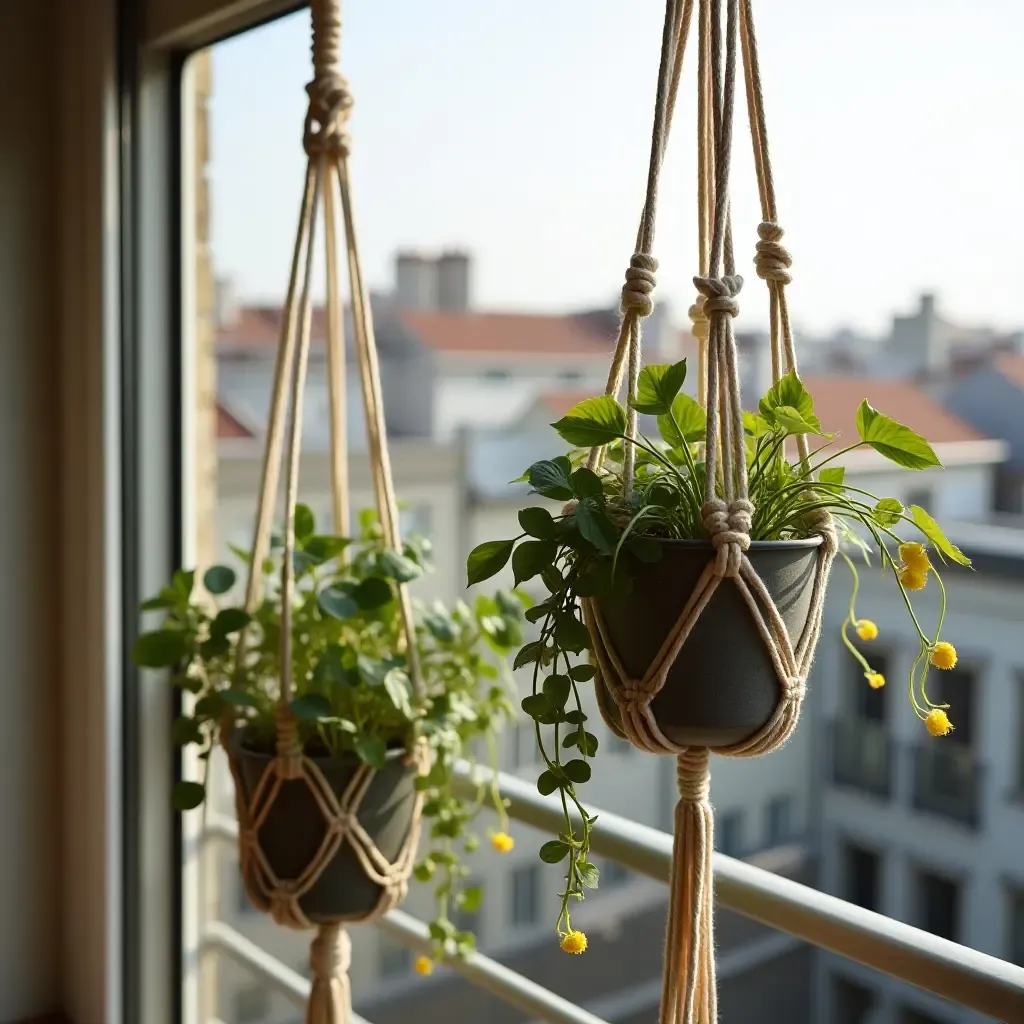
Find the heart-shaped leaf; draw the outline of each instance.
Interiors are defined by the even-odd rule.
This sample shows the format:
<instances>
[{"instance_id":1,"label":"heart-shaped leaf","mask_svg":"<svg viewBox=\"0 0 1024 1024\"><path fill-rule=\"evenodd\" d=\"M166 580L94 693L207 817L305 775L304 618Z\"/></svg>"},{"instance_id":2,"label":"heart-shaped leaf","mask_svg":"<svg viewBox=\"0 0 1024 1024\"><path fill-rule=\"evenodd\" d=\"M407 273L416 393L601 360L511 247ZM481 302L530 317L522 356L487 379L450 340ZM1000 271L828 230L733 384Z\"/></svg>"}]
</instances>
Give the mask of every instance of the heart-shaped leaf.
<instances>
[{"instance_id":1,"label":"heart-shaped leaf","mask_svg":"<svg viewBox=\"0 0 1024 1024\"><path fill-rule=\"evenodd\" d=\"M640 373L636 395L631 404L640 413L652 415L662 415L668 413L686 378L686 359L674 364L660 364L645 366Z\"/></svg>"},{"instance_id":2,"label":"heart-shaped leaf","mask_svg":"<svg viewBox=\"0 0 1024 1024\"><path fill-rule=\"evenodd\" d=\"M531 540L521 542L516 549L512 558L512 564L515 582L517 586L521 583L532 578L537 575L547 566L553 563L557 555L558 547L555 540Z\"/></svg>"},{"instance_id":3,"label":"heart-shaped leaf","mask_svg":"<svg viewBox=\"0 0 1024 1024\"><path fill-rule=\"evenodd\" d=\"M617 400L609 396L587 398L575 406L561 419L552 425L564 440L575 447L589 447L606 445L624 435L626 426L626 411Z\"/></svg>"},{"instance_id":4,"label":"heart-shaped leaf","mask_svg":"<svg viewBox=\"0 0 1024 1024\"><path fill-rule=\"evenodd\" d=\"M706 432L706 411L697 401L687 394L679 394L673 401L670 415L666 414L660 415L657 420L659 432L666 443L674 449L681 449L687 444L704 439Z\"/></svg>"},{"instance_id":5,"label":"heart-shaped leaf","mask_svg":"<svg viewBox=\"0 0 1024 1024\"><path fill-rule=\"evenodd\" d=\"M941 466L940 462L927 440L906 426L877 411L865 400L858 409L856 423L860 438L891 461L909 469L918 470Z\"/></svg>"},{"instance_id":6,"label":"heart-shaped leaf","mask_svg":"<svg viewBox=\"0 0 1024 1024\"><path fill-rule=\"evenodd\" d=\"M488 541L477 546L470 554L467 561L467 586L471 586L495 575L503 569L512 555L514 544L513 540Z\"/></svg>"},{"instance_id":7,"label":"heart-shaped leaf","mask_svg":"<svg viewBox=\"0 0 1024 1024\"><path fill-rule=\"evenodd\" d=\"M321 610L329 616L340 621L346 621L356 616L360 610L360 606L352 594L350 587L343 585L335 585L320 591L317 602Z\"/></svg>"},{"instance_id":8,"label":"heart-shaped leaf","mask_svg":"<svg viewBox=\"0 0 1024 1024\"><path fill-rule=\"evenodd\" d=\"M570 475L572 471L571 461L565 456L560 456L552 460L545 460L534 463L527 472L527 478L531 487L541 495L552 499L565 501L573 497Z\"/></svg>"},{"instance_id":9,"label":"heart-shaped leaf","mask_svg":"<svg viewBox=\"0 0 1024 1024\"><path fill-rule=\"evenodd\" d=\"M538 506L534 506L520 510L518 517L521 527L529 536L542 540L550 540L556 537L557 529L556 524L547 509Z\"/></svg>"}]
</instances>

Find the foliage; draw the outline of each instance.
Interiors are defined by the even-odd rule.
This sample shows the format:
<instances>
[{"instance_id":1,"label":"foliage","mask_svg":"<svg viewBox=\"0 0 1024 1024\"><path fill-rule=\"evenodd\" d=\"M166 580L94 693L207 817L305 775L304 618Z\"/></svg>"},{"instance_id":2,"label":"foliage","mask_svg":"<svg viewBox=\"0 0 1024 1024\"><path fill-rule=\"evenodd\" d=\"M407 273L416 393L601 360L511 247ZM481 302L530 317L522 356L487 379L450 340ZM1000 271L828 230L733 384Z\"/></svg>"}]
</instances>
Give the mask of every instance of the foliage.
<instances>
[{"instance_id":1,"label":"foliage","mask_svg":"<svg viewBox=\"0 0 1024 1024\"><path fill-rule=\"evenodd\" d=\"M581 616L580 598L630 594L637 564L659 559L662 539L707 539L701 511L707 497L703 446L707 426L705 409L681 390L686 378L686 361L643 368L632 404L638 413L656 418L659 437L626 439L627 410L612 396L588 398L552 426L572 448L567 454L533 464L524 476L536 494L565 504L559 515L537 506L520 511L521 534L513 539L487 542L469 554L468 584L481 583L511 563L516 585L540 579L548 594L525 614L538 630L520 650L513 666L532 670L532 688L521 707L533 721L544 766L537 783L542 795L557 794L566 816L563 833L540 849L542 861L568 864L557 927L562 938L573 933L568 905L599 881L589 855L592 822L576 792L588 780L599 740L588 729L579 687L596 675L585 659L590 639ZM856 416L859 439L843 448L822 429L812 397L796 374L791 372L767 391L755 412L744 412L749 497L754 507L750 533L752 540L775 541L810 537L823 510L831 514L845 546L876 551L898 586L921 639L921 654L911 676L911 699L923 722L934 707L924 689L924 673L940 639L928 636L918 623L904 585L909 566L891 550L901 543L896 527L913 526L944 560L970 564L925 510L890 497L881 498L849 483L837 461L855 449L871 448L903 468L919 470L941 465L929 443L911 429L863 402ZM796 435L816 436L821 442L805 462L792 454ZM634 488L628 496L623 485L624 445L634 446ZM881 678L847 640L875 686Z\"/></svg>"},{"instance_id":2,"label":"foliage","mask_svg":"<svg viewBox=\"0 0 1024 1024\"><path fill-rule=\"evenodd\" d=\"M463 885L469 871L459 854L477 847L471 824L490 794L503 824L506 820L504 805L494 790L481 790L473 802L460 799L453 792L454 764L483 744L496 767L495 736L503 720L513 714L505 656L522 642L522 619L529 602L523 594L503 592L477 598L472 608L460 601L451 611L439 603L416 607L415 635L424 695L415 694L403 643L396 584L416 578L429 568L429 542L410 538L401 553L387 549L374 513L362 513L356 539L317 534L313 512L300 505L296 515L296 592L292 608L291 661L294 696L290 704L308 755L352 756L375 768L382 768L388 750L422 738L429 750L429 771L415 783L424 792L424 813L430 822L428 853L416 869L418 879L435 882L439 911L430 929L439 946L450 939L460 951L473 948L473 934L457 930L448 917L451 906L472 909L481 897L478 889ZM245 747L274 752L281 630L280 569L283 549L278 539L262 569L264 596L252 615L228 599L237 582L234 570L221 564L207 570L202 581L211 601L199 593L194 572L182 571L142 608L166 613L162 627L139 637L133 656L139 666L174 669L171 682L194 696L190 711L173 724L178 744L199 744L204 761L228 730L240 729ZM198 806L205 797L205 784L190 779L175 786L174 803L182 811Z\"/></svg>"}]
</instances>

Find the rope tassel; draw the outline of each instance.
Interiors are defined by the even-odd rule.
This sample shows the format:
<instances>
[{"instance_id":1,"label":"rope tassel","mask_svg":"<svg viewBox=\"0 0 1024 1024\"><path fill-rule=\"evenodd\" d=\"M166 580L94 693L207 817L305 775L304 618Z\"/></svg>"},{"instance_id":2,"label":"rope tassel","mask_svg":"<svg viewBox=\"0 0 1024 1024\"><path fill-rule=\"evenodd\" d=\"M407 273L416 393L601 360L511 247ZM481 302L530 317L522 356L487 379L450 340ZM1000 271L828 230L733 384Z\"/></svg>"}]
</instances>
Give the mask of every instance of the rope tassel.
<instances>
[{"instance_id":1,"label":"rope tassel","mask_svg":"<svg viewBox=\"0 0 1024 1024\"><path fill-rule=\"evenodd\" d=\"M306 1024L349 1024L351 1017L351 992L348 973L351 965L351 943L346 930L341 924L322 925L311 945L312 988L306 1014Z\"/></svg>"},{"instance_id":2,"label":"rope tassel","mask_svg":"<svg viewBox=\"0 0 1024 1024\"><path fill-rule=\"evenodd\" d=\"M675 810L675 831L666 942L666 962L659 1024L713 1024L718 1019L714 959L712 862L713 844L713 811L709 800L710 752L705 748L689 748L677 758L677 780L680 797Z\"/></svg>"}]
</instances>

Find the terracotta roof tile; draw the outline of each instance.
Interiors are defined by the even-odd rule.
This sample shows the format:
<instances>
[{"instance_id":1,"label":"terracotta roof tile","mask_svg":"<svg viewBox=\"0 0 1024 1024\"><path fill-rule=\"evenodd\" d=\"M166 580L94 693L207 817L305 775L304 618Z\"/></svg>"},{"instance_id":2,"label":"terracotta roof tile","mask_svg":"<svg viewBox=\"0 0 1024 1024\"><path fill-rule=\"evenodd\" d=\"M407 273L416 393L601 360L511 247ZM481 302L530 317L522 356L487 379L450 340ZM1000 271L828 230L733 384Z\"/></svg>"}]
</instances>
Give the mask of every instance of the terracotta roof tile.
<instances>
[{"instance_id":1,"label":"terracotta roof tile","mask_svg":"<svg viewBox=\"0 0 1024 1024\"><path fill-rule=\"evenodd\" d=\"M217 415L217 439L251 439L255 437L254 433L246 427L234 416L218 403L216 411Z\"/></svg>"},{"instance_id":2,"label":"terracotta roof tile","mask_svg":"<svg viewBox=\"0 0 1024 1024\"><path fill-rule=\"evenodd\" d=\"M993 363L994 367L1008 380L1020 388L1024 388L1024 356L1010 353L1005 353L996 357Z\"/></svg>"}]
</instances>

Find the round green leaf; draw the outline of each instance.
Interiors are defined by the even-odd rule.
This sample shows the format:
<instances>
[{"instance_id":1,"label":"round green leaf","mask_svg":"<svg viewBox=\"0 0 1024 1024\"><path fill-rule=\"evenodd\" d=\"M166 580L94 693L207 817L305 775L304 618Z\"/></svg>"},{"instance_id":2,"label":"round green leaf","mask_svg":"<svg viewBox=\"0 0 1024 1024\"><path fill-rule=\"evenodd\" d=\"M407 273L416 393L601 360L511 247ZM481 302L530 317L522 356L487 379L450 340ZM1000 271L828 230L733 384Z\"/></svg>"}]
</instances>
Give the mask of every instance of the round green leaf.
<instances>
[{"instance_id":1,"label":"round green leaf","mask_svg":"<svg viewBox=\"0 0 1024 1024\"><path fill-rule=\"evenodd\" d=\"M535 538L542 540L554 539L556 535L556 524L547 509L537 506L521 509L518 515L520 524L525 533Z\"/></svg>"},{"instance_id":2,"label":"round green leaf","mask_svg":"<svg viewBox=\"0 0 1024 1024\"><path fill-rule=\"evenodd\" d=\"M337 585L323 589L318 596L318 605L323 612L331 617L341 621L346 621L357 615L360 610L360 606L348 587Z\"/></svg>"},{"instance_id":3,"label":"round green leaf","mask_svg":"<svg viewBox=\"0 0 1024 1024\"><path fill-rule=\"evenodd\" d=\"M517 585L536 576L546 567L552 564L556 558L558 549L557 544L554 540L529 540L519 544L512 558L512 563L515 581Z\"/></svg>"},{"instance_id":4,"label":"round green leaf","mask_svg":"<svg viewBox=\"0 0 1024 1024\"><path fill-rule=\"evenodd\" d=\"M577 404L561 419L552 425L562 438L574 447L604 446L624 435L626 427L626 410L614 397L602 396L587 399Z\"/></svg>"},{"instance_id":5,"label":"round green leaf","mask_svg":"<svg viewBox=\"0 0 1024 1024\"><path fill-rule=\"evenodd\" d=\"M177 630L160 630L144 634L137 640L133 652L133 662L140 667L156 668L169 667L184 659L189 651L189 638L184 632Z\"/></svg>"},{"instance_id":6,"label":"round green leaf","mask_svg":"<svg viewBox=\"0 0 1024 1024\"><path fill-rule=\"evenodd\" d=\"M361 760L375 769L380 770L384 768L386 760L386 747L384 742L380 737L364 734L356 737L353 742L354 749Z\"/></svg>"},{"instance_id":7,"label":"round green leaf","mask_svg":"<svg viewBox=\"0 0 1024 1024\"><path fill-rule=\"evenodd\" d=\"M301 542L315 533L315 518L310 508L304 504L298 504L295 509L294 532L296 540Z\"/></svg>"},{"instance_id":8,"label":"round green leaf","mask_svg":"<svg viewBox=\"0 0 1024 1024\"><path fill-rule=\"evenodd\" d=\"M569 845L559 840L554 840L544 843L540 849L539 854L541 860L546 863L552 864L557 863L564 859L569 853L571 849Z\"/></svg>"},{"instance_id":9,"label":"round green leaf","mask_svg":"<svg viewBox=\"0 0 1024 1024\"><path fill-rule=\"evenodd\" d=\"M296 718L303 720L316 720L332 716L332 708L328 699L321 694L307 693L293 699L289 705L289 709Z\"/></svg>"},{"instance_id":10,"label":"round green leaf","mask_svg":"<svg viewBox=\"0 0 1024 1024\"><path fill-rule=\"evenodd\" d=\"M249 613L240 608L226 608L219 612L210 627L211 637L225 637L237 632L246 627L252 619Z\"/></svg>"},{"instance_id":11,"label":"round green leaf","mask_svg":"<svg viewBox=\"0 0 1024 1024\"><path fill-rule=\"evenodd\" d=\"M244 691L232 688L222 690L218 691L222 699L234 706L239 707L255 708L257 705L255 700L252 695Z\"/></svg>"},{"instance_id":12,"label":"round green leaf","mask_svg":"<svg viewBox=\"0 0 1024 1024\"><path fill-rule=\"evenodd\" d=\"M603 497L603 485L600 477L591 470L585 467L581 467L574 472L570 478L574 496L580 499Z\"/></svg>"},{"instance_id":13,"label":"round green leaf","mask_svg":"<svg viewBox=\"0 0 1024 1024\"><path fill-rule=\"evenodd\" d=\"M551 708L560 709L564 708L570 696L572 685L570 678L565 675L552 674L543 681L543 693Z\"/></svg>"},{"instance_id":14,"label":"round green leaf","mask_svg":"<svg viewBox=\"0 0 1024 1024\"><path fill-rule=\"evenodd\" d=\"M551 706L548 697L543 693L539 693L530 695L524 698L521 703L522 710L530 717L535 718L545 714L551 710Z\"/></svg>"},{"instance_id":15,"label":"round green leaf","mask_svg":"<svg viewBox=\"0 0 1024 1024\"><path fill-rule=\"evenodd\" d=\"M542 773L538 779L537 788L541 795L546 796L556 791L560 785L558 778L549 770Z\"/></svg>"},{"instance_id":16,"label":"round green leaf","mask_svg":"<svg viewBox=\"0 0 1024 1024\"><path fill-rule=\"evenodd\" d=\"M513 539L503 541L489 541L477 546L470 554L467 561L467 586L471 586L495 575L504 568L512 555L514 544Z\"/></svg>"},{"instance_id":17,"label":"round green leaf","mask_svg":"<svg viewBox=\"0 0 1024 1024\"><path fill-rule=\"evenodd\" d=\"M582 710L574 709L566 713L564 720L569 724L574 725L579 725L587 721L587 716Z\"/></svg>"},{"instance_id":18,"label":"round green leaf","mask_svg":"<svg viewBox=\"0 0 1024 1024\"><path fill-rule=\"evenodd\" d=\"M172 725L172 740L176 745L183 746L190 744L203 744L204 736L201 725L195 719L187 717L178 717Z\"/></svg>"},{"instance_id":19,"label":"round green leaf","mask_svg":"<svg viewBox=\"0 0 1024 1024\"><path fill-rule=\"evenodd\" d=\"M572 782L581 784L589 781L592 773L590 765L586 761L579 759L575 759L562 766L565 774Z\"/></svg>"},{"instance_id":20,"label":"round green leaf","mask_svg":"<svg viewBox=\"0 0 1024 1024\"><path fill-rule=\"evenodd\" d=\"M577 681L587 681L591 679L595 676L595 670L593 665L586 663L583 663L572 666L569 673L572 678Z\"/></svg>"},{"instance_id":21,"label":"round green leaf","mask_svg":"<svg viewBox=\"0 0 1024 1024\"><path fill-rule=\"evenodd\" d=\"M236 573L229 567L218 564L209 568L204 575L203 580L204 586L211 595L220 595L226 593L234 586L236 579Z\"/></svg>"},{"instance_id":22,"label":"round green leaf","mask_svg":"<svg viewBox=\"0 0 1024 1024\"><path fill-rule=\"evenodd\" d=\"M386 550L379 555L377 561L377 568L381 575L395 580L400 583L409 582L419 577L422 573L420 567L411 559L394 551Z\"/></svg>"},{"instance_id":23,"label":"round green leaf","mask_svg":"<svg viewBox=\"0 0 1024 1024\"><path fill-rule=\"evenodd\" d=\"M361 610L370 611L384 606L393 600L394 594L391 587L385 579L377 576L370 576L360 582L351 593Z\"/></svg>"},{"instance_id":24,"label":"round green leaf","mask_svg":"<svg viewBox=\"0 0 1024 1024\"><path fill-rule=\"evenodd\" d=\"M203 785L195 782L187 781L178 781L172 791L172 805L174 809L180 812L191 810L201 805L205 797L205 789Z\"/></svg>"}]
</instances>

